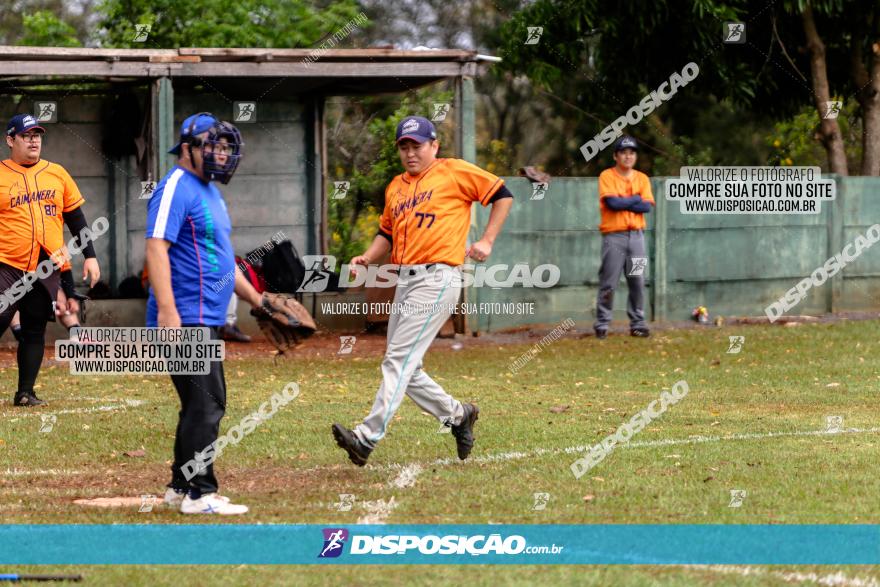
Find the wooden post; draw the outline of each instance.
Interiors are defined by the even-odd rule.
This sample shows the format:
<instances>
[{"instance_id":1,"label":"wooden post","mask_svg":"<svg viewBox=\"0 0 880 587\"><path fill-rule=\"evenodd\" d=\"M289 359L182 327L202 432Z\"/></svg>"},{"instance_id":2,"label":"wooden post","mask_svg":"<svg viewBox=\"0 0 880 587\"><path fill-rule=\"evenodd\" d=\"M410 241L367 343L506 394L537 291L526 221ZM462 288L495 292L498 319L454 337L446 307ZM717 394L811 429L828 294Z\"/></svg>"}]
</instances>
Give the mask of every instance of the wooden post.
<instances>
[{"instance_id":1,"label":"wooden post","mask_svg":"<svg viewBox=\"0 0 880 587\"><path fill-rule=\"evenodd\" d=\"M463 76L456 79L456 107L458 152L461 158L472 163L476 163L476 133L475 90L473 78Z\"/></svg>"},{"instance_id":2,"label":"wooden post","mask_svg":"<svg viewBox=\"0 0 880 587\"><path fill-rule=\"evenodd\" d=\"M328 210L327 193L328 162L327 151L325 109L326 102L324 97L317 97L317 119L315 125L318 143L316 152L320 155L320 175L317 179L316 193L316 203L319 203L321 212L320 217L320 233L319 238L320 254L329 254Z\"/></svg>"},{"instance_id":3,"label":"wooden post","mask_svg":"<svg viewBox=\"0 0 880 587\"><path fill-rule=\"evenodd\" d=\"M124 156L117 165L108 160L106 164L106 172L108 180L108 216L114 220L110 224L110 251L107 275L109 283L113 292L118 293L118 285L121 279L133 273L139 275L141 268L129 267L128 219L129 185L129 178L131 174L131 156Z\"/></svg>"},{"instance_id":4,"label":"wooden post","mask_svg":"<svg viewBox=\"0 0 880 587\"><path fill-rule=\"evenodd\" d=\"M667 297L667 244L668 212L665 199L665 182L655 188L654 232L655 244L652 277L654 286L653 293L654 320L660 322L668 319Z\"/></svg>"},{"instance_id":5,"label":"wooden post","mask_svg":"<svg viewBox=\"0 0 880 587\"><path fill-rule=\"evenodd\" d=\"M836 182L836 200L823 202L827 223L828 234L827 241L828 245L826 258L832 257L841 251L843 245L844 214L846 202L845 188L846 184L839 175L833 173L830 177ZM830 279L830 286L827 290L826 305L826 311L833 313L840 311L839 305L843 292L844 271L840 271Z\"/></svg>"},{"instance_id":6,"label":"wooden post","mask_svg":"<svg viewBox=\"0 0 880 587\"><path fill-rule=\"evenodd\" d=\"M170 77L162 77L154 80L151 104L153 119L155 158L154 170L156 174L155 178L156 182L163 177L176 162L176 156L167 153L176 143L179 133L174 127L174 101L172 81Z\"/></svg>"},{"instance_id":7,"label":"wooden post","mask_svg":"<svg viewBox=\"0 0 880 587\"><path fill-rule=\"evenodd\" d=\"M456 151L462 159L476 164L476 134L475 95L474 82L472 77L461 75L455 79L455 100L454 109L456 124ZM456 333L467 333L470 327L473 335L477 335L479 328L479 319L469 320L467 313L454 315ZM477 206L471 206L470 243L480 238L480 228L477 221ZM478 288L463 288L459 302L464 303L478 303Z\"/></svg>"}]
</instances>

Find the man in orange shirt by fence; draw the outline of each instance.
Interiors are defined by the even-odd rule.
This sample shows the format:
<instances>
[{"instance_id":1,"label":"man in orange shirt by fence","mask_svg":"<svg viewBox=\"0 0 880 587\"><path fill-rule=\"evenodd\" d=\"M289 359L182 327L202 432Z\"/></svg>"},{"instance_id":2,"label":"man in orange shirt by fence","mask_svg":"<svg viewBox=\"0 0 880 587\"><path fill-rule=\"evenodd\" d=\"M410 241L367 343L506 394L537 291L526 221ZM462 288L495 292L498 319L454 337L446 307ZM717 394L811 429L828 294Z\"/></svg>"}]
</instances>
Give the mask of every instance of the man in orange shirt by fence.
<instances>
[{"instance_id":1,"label":"man in orange shirt by fence","mask_svg":"<svg viewBox=\"0 0 880 587\"><path fill-rule=\"evenodd\" d=\"M602 172L599 177L599 192L601 219L600 230L603 235L599 293L597 297L597 319L593 327L597 338L602 339L606 337L612 317L614 290L620 279L621 272L625 271L629 291L627 313L630 320L630 335L638 337L647 337L651 334L644 321L644 273L647 268L647 257L644 238L646 223L644 215L652 210L655 203L648 176L634 169L637 158L638 144L634 138L624 135L614 145L614 158L616 165Z\"/></svg>"}]
</instances>

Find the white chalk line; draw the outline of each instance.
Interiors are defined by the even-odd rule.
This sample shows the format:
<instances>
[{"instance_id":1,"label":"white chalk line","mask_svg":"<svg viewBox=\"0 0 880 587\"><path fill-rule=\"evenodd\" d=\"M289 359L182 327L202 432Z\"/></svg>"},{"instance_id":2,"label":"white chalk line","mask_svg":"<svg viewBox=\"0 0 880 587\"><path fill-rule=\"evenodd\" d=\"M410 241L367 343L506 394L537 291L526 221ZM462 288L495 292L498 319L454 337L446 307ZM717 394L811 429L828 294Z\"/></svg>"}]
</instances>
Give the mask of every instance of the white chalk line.
<instances>
[{"instance_id":1,"label":"white chalk line","mask_svg":"<svg viewBox=\"0 0 880 587\"><path fill-rule=\"evenodd\" d=\"M366 501L361 504L368 512L357 519L357 524L370 524L374 525L385 524L392 511L397 508L399 504L395 500L393 495L387 503L383 500L370 501Z\"/></svg>"},{"instance_id":2,"label":"white chalk line","mask_svg":"<svg viewBox=\"0 0 880 587\"><path fill-rule=\"evenodd\" d=\"M399 505L395 500L393 494L387 503L382 500L378 500L374 502L363 502L362 505L368 512L364 515L359 517L357 523L360 524L385 524L393 511ZM402 466L397 476L388 484L395 489L406 489L414 486L418 476L422 471L422 467L417 463Z\"/></svg>"},{"instance_id":3,"label":"white chalk line","mask_svg":"<svg viewBox=\"0 0 880 587\"><path fill-rule=\"evenodd\" d=\"M880 427L873 427L868 429L852 428L834 432L824 430L775 432L759 433L744 433L719 436L694 436L682 439L671 439L648 441L633 441L617 446L617 448L645 448L706 443L713 442L748 440L758 440L781 437L840 436L850 434L880 433ZM443 466L455 464L502 462L536 457L583 452L589 450L590 446L579 445L570 447L550 449L539 448L524 452L514 451L473 457L464 461L449 457L434 460L427 463L411 463L407 465L395 463L376 465L367 464L366 468L379 471L388 470L402 470L409 466L419 465L423 468L434 466ZM313 470L319 470L326 467L317 467Z\"/></svg>"},{"instance_id":4,"label":"white chalk line","mask_svg":"<svg viewBox=\"0 0 880 587\"><path fill-rule=\"evenodd\" d=\"M582 452L589 448L584 446L574 446L565 448L549 449L540 448L525 452L508 452L491 455L477 456L465 461L449 458L437 459L424 464L416 462L408 464L391 463L378 465L368 464L365 469L377 471L398 471L396 478L389 483L393 486L399 488L413 487L416 477L426 468L433 466L442 466L454 464L479 463L491 463L567 453ZM621 446L623 448L635 448L693 444L715 442L745 440L756 440L780 437L839 436L847 434L874 433L880 432L880 426L866 429L851 428L837 432L832 432L825 430L737 434L721 436L696 436L684 439L675 439L631 442ZM68 475L81 474L81 471L60 469L32 470L7 469L5 475ZM301 471L304 472L337 469L336 465L331 466L317 466ZM386 520L394 504L384 516ZM382 507L377 507L375 511L380 512ZM366 517L372 514L369 509ZM137 402L141 400L127 400Z\"/></svg>"},{"instance_id":5,"label":"white chalk line","mask_svg":"<svg viewBox=\"0 0 880 587\"><path fill-rule=\"evenodd\" d=\"M84 474L84 471L69 469L22 469L12 468L3 472L3 476L47 476L70 475Z\"/></svg>"},{"instance_id":6,"label":"white chalk line","mask_svg":"<svg viewBox=\"0 0 880 587\"><path fill-rule=\"evenodd\" d=\"M41 409L35 410L29 408L26 410L5 413L4 416L27 417L27 416L44 415L82 414L104 412L109 412L119 410L124 410L129 407L137 407L148 403L144 400L126 399L124 403L112 404L87 408L75 408L53 411L45 410Z\"/></svg>"},{"instance_id":7,"label":"white chalk line","mask_svg":"<svg viewBox=\"0 0 880 587\"><path fill-rule=\"evenodd\" d=\"M379 465L367 465L368 469L379 471L397 470L398 474L389 484L394 488L402 489L414 486L417 477L425 467L450 465L457 462L492 463L561 454L568 454L587 451L591 447L579 445L565 448L549 449L540 448L524 452L508 452L492 455L478 456L463 462L452 458L437 459L426 464L416 462L407 464L394 463ZM757 440L782 437L831 436L850 434L880 432L880 427L866 429L852 428L839 431L822 430L734 434L721 436L694 436L684 439L672 439L649 441L637 441L624 444L620 448L645 448L727 441L750 440ZM384 524L397 504L392 507L373 511L368 508L368 513L360 518L358 523ZM309 470L322 470L328 467L319 466ZM391 504L395 500L392 495Z\"/></svg>"},{"instance_id":8,"label":"white chalk line","mask_svg":"<svg viewBox=\"0 0 880 587\"><path fill-rule=\"evenodd\" d=\"M873 427L868 429L850 428L838 431L819 430L811 431L799 431L737 434L722 436L693 436L686 439L677 439L629 442L618 446L622 448L635 448L694 444L732 440L746 440L782 437L817 436L834 436L846 434L865 433L873 433L880 432L880 427ZM582 452L590 449L590 446L576 446L563 449L565 453Z\"/></svg>"},{"instance_id":9,"label":"white chalk line","mask_svg":"<svg viewBox=\"0 0 880 587\"><path fill-rule=\"evenodd\" d=\"M390 482L391 486L401 489L414 486L418 475L422 472L422 468L417 462L403 467L395 479Z\"/></svg>"},{"instance_id":10,"label":"white chalk line","mask_svg":"<svg viewBox=\"0 0 880 587\"><path fill-rule=\"evenodd\" d=\"M787 582L810 583L828 586L851 587L880 587L880 583L874 578L865 579L856 577L849 577L841 572L823 575L812 573L777 571L770 571L752 566L718 565L681 565L684 569L703 570L725 574L730 574L744 576L771 576Z\"/></svg>"},{"instance_id":11,"label":"white chalk line","mask_svg":"<svg viewBox=\"0 0 880 587\"><path fill-rule=\"evenodd\" d=\"M106 401L109 402L117 402L138 401L127 398L100 397L88 396L81 396L79 397L74 397L65 399L64 401L77 401L100 402Z\"/></svg>"}]
</instances>

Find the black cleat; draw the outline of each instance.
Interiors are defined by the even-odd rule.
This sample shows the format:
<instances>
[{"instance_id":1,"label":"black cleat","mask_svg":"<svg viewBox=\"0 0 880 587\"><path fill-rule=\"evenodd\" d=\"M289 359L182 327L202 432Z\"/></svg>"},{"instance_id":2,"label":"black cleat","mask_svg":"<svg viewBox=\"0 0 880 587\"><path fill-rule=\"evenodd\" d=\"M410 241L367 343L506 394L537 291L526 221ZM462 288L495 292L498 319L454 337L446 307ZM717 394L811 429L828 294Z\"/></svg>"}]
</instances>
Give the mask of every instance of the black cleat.
<instances>
[{"instance_id":1,"label":"black cleat","mask_svg":"<svg viewBox=\"0 0 880 587\"><path fill-rule=\"evenodd\" d=\"M332 424L332 432L338 446L346 451L352 463L361 467L365 465L372 450L362 444L353 433L352 431L338 424Z\"/></svg>"},{"instance_id":2,"label":"black cleat","mask_svg":"<svg viewBox=\"0 0 880 587\"><path fill-rule=\"evenodd\" d=\"M635 328L630 330L630 335L634 337L646 338L650 336L650 331L646 328Z\"/></svg>"},{"instance_id":3,"label":"black cleat","mask_svg":"<svg viewBox=\"0 0 880 587\"><path fill-rule=\"evenodd\" d=\"M16 394L14 400L13 404L16 406L32 407L46 405L46 402L40 399L33 393L25 393L21 394Z\"/></svg>"},{"instance_id":4,"label":"black cleat","mask_svg":"<svg viewBox=\"0 0 880 587\"><path fill-rule=\"evenodd\" d=\"M475 404L463 404L464 411L464 415L459 425L451 427L451 434L456 438L458 456L460 460L465 460L471 452L474 445L473 427L478 418L479 410Z\"/></svg>"},{"instance_id":5,"label":"black cleat","mask_svg":"<svg viewBox=\"0 0 880 587\"><path fill-rule=\"evenodd\" d=\"M595 329L595 337L600 340L608 338L607 337L607 330L601 329Z\"/></svg>"}]
</instances>

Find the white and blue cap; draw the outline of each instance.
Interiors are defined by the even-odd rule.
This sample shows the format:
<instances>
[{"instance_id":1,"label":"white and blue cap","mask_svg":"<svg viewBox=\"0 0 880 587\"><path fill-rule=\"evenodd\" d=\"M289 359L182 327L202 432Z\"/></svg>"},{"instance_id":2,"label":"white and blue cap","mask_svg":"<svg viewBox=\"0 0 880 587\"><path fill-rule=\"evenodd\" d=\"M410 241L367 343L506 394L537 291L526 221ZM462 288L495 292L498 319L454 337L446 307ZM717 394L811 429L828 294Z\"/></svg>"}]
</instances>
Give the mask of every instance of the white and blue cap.
<instances>
[{"instance_id":1,"label":"white and blue cap","mask_svg":"<svg viewBox=\"0 0 880 587\"><path fill-rule=\"evenodd\" d=\"M432 122L423 117L413 116L404 118L399 124L396 133L396 144L402 140L409 139L422 143L436 139L437 135L435 127Z\"/></svg>"},{"instance_id":2,"label":"white and blue cap","mask_svg":"<svg viewBox=\"0 0 880 587\"><path fill-rule=\"evenodd\" d=\"M636 140L631 136L627 135L622 135L616 142L614 146L614 151L615 153L625 149L632 149L638 152L638 144Z\"/></svg>"},{"instance_id":3,"label":"white and blue cap","mask_svg":"<svg viewBox=\"0 0 880 587\"><path fill-rule=\"evenodd\" d=\"M181 150L181 145L189 140L193 137L208 131L218 124L219 121L212 115L205 113L199 113L187 117L182 123L180 131L180 140L173 148L168 151L171 154L179 155Z\"/></svg>"},{"instance_id":4,"label":"white and blue cap","mask_svg":"<svg viewBox=\"0 0 880 587\"><path fill-rule=\"evenodd\" d=\"M19 114L12 117L8 122L6 134L12 137L31 130L36 130L44 133L46 131L31 114Z\"/></svg>"}]
</instances>

